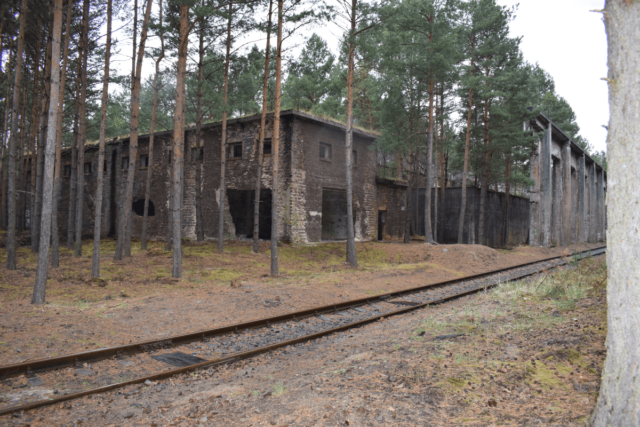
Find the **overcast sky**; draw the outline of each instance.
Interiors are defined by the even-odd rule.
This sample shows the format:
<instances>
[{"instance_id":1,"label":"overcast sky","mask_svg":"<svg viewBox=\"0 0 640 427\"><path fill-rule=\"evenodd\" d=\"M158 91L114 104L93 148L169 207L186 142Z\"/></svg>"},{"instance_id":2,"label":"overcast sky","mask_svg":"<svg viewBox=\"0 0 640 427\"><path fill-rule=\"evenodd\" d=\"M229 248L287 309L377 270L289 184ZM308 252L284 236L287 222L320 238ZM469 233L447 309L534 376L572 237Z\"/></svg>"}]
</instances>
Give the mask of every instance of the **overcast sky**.
<instances>
[{"instance_id":1,"label":"overcast sky","mask_svg":"<svg viewBox=\"0 0 640 427\"><path fill-rule=\"evenodd\" d=\"M600 79L607 76L606 58L606 38L601 14L590 11L603 8L604 0L496 0L499 4L507 6L519 5L515 20L510 25L512 36L523 36L521 47L525 59L532 63L538 63L554 78L557 93L566 99L575 111L582 136L586 137L596 150L606 150L606 132L603 126L608 123L608 106L607 83ZM339 40L342 31L338 26L329 24L320 29L316 28L305 31L290 41L299 46L290 53L298 51L305 38L316 32L327 41L332 51L337 55ZM121 36L120 55L115 55L119 72L123 74L130 70L130 42ZM249 34L236 43L242 44L255 41L262 50L265 42L257 34ZM149 76L153 71L153 62L145 59L142 75ZM151 37L149 45L156 45L158 41ZM328 0L329 4L336 0Z\"/></svg>"},{"instance_id":2,"label":"overcast sky","mask_svg":"<svg viewBox=\"0 0 640 427\"><path fill-rule=\"evenodd\" d=\"M605 32L601 14L589 11L603 9L604 0L506 0L497 0L498 4L510 6L520 3L515 21L511 25L512 36L523 36L521 47L526 60L533 63L537 62L554 78L557 93L568 101L575 112L582 136L586 137L596 150L605 150L607 132L602 126L608 124L609 111L608 106L608 90L606 82L600 79L607 76L607 49Z\"/></svg>"}]
</instances>

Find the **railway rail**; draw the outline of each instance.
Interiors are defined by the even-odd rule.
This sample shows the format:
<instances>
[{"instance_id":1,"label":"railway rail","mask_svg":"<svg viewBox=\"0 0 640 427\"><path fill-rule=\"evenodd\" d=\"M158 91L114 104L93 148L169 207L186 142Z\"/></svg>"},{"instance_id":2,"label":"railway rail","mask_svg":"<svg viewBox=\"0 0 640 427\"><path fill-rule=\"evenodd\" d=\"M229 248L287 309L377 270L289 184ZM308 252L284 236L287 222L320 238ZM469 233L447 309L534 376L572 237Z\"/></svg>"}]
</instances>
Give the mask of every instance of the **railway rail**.
<instances>
[{"instance_id":1,"label":"railway rail","mask_svg":"<svg viewBox=\"0 0 640 427\"><path fill-rule=\"evenodd\" d=\"M471 294L507 281L518 280L566 264L568 257L557 256L519 265L366 298L358 299L203 331L166 338L45 359L34 360L0 367L0 415L36 408L147 381L155 381L191 371L245 359L283 347L294 345L376 321L382 318L397 315ZM570 257L576 259L603 254L607 250L605 246L574 253ZM15 385L15 377L20 377Z\"/></svg>"}]
</instances>

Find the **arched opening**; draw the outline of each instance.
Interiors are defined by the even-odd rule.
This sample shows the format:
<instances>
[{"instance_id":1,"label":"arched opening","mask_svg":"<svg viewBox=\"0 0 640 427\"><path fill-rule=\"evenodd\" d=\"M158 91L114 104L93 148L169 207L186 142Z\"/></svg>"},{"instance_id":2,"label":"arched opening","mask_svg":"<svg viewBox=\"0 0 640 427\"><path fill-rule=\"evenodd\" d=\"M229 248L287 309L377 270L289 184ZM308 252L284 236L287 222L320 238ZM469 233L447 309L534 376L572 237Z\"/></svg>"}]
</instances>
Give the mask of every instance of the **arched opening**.
<instances>
[{"instance_id":1,"label":"arched opening","mask_svg":"<svg viewBox=\"0 0 640 427\"><path fill-rule=\"evenodd\" d=\"M143 199L139 199L135 201L134 200L132 207L132 208L134 212L137 216L143 216L144 214L144 204L145 200ZM153 202L149 200L148 212L148 216L151 217L151 216L155 216L155 210Z\"/></svg>"}]
</instances>

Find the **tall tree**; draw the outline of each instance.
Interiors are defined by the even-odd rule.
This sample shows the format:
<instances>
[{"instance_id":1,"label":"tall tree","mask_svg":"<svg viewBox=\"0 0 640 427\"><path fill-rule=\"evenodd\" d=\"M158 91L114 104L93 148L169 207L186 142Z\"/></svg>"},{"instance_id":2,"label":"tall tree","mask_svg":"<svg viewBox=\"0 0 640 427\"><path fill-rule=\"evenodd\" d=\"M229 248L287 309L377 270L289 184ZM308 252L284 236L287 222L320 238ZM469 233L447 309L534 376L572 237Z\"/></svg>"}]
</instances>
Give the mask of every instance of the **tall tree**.
<instances>
[{"instance_id":1,"label":"tall tree","mask_svg":"<svg viewBox=\"0 0 640 427\"><path fill-rule=\"evenodd\" d=\"M60 198L61 188L60 182L61 168L62 135L63 123L64 97L66 82L66 73L68 61L70 40L72 35L71 28L71 22L74 0L68 0L67 12L65 30L65 40L64 53L62 59L61 81L59 91L58 114L56 140L56 161L54 175L54 192L52 212L52 257L51 264L53 268L59 268L59 236L58 213L58 207Z\"/></svg>"},{"instance_id":2,"label":"tall tree","mask_svg":"<svg viewBox=\"0 0 640 427\"><path fill-rule=\"evenodd\" d=\"M185 108L186 90L185 85L189 22L188 24L189 5L183 4L179 6L180 12L178 47L177 81L176 86L173 146L172 165L172 195L173 203L171 207L173 212L172 228L173 232L173 262L172 277L177 278L182 277L182 247L181 234L182 230L181 215L181 206L183 182L182 170L184 155L184 133L185 121L184 114Z\"/></svg>"},{"instance_id":3,"label":"tall tree","mask_svg":"<svg viewBox=\"0 0 640 427\"><path fill-rule=\"evenodd\" d=\"M260 195L262 183L262 172L264 157L264 144L266 129L266 122L268 93L269 71L270 47L272 19L272 14L273 0L269 0L269 7L266 31L267 31L265 55L265 60L263 81L262 102L262 107L260 127L260 133L258 147L258 161L254 199L254 213L253 236L253 241L252 252L257 254L259 250L259 225L260 203Z\"/></svg>"},{"instance_id":4,"label":"tall tree","mask_svg":"<svg viewBox=\"0 0 640 427\"><path fill-rule=\"evenodd\" d=\"M279 275L278 254L278 229L279 225L278 204L279 185L278 181L279 165L280 114L281 94L282 66L282 46L283 24L283 4L284 0L277 0L278 4L278 24L276 46L276 70L275 87L274 110L274 120L272 142L272 214L271 237L271 263L270 267L271 275Z\"/></svg>"},{"instance_id":5,"label":"tall tree","mask_svg":"<svg viewBox=\"0 0 640 427\"><path fill-rule=\"evenodd\" d=\"M607 228L607 354L603 371L599 397L591 424L597 427L638 425L640 421L638 409L640 378L637 374L637 365L640 358L640 313L637 308L640 304L640 289L637 284L640 273L640 234L637 228L640 221L640 192L637 184L640 179L640 169L636 166L640 160L640 77L640 2L624 0L607 0L604 12L604 19L608 43L608 74L610 117L608 128L607 149L608 161Z\"/></svg>"},{"instance_id":6,"label":"tall tree","mask_svg":"<svg viewBox=\"0 0 640 427\"><path fill-rule=\"evenodd\" d=\"M147 0L147 6L145 12L137 58L135 69L135 75L132 83L130 128L127 179L117 239L116 250L114 258L120 260L125 256L131 256L131 234L130 225L133 197L133 187L137 161L139 112L140 108L141 74L145 46L151 10L152 0Z\"/></svg>"},{"instance_id":7,"label":"tall tree","mask_svg":"<svg viewBox=\"0 0 640 427\"><path fill-rule=\"evenodd\" d=\"M105 145L107 118L108 93L109 83L109 72L111 41L112 11L112 0L107 0L107 27L103 81L103 88L101 104L101 114L99 144L98 163L97 183L95 199L94 228L94 240L92 260L92 278L98 278L100 274L100 251L101 229L104 171ZM151 0L147 1L151 4Z\"/></svg>"},{"instance_id":8,"label":"tall tree","mask_svg":"<svg viewBox=\"0 0 640 427\"><path fill-rule=\"evenodd\" d=\"M61 120L58 107L60 92L60 42L62 22L62 0L54 0L54 13L52 37L52 57L56 60L52 61L50 72L51 76L51 88L50 107L48 111L48 121L50 125L47 129L46 152L44 171L43 203L39 252L32 304L45 304L46 283L48 274L51 222L51 213L53 205L53 177L54 173L57 129L57 120Z\"/></svg>"},{"instance_id":9,"label":"tall tree","mask_svg":"<svg viewBox=\"0 0 640 427\"><path fill-rule=\"evenodd\" d=\"M145 195L141 243L141 249L147 249L147 233L149 204L152 174L154 147L154 141L159 92L158 89L158 77L160 73L160 64L165 55L164 50L163 19L163 9L162 0L159 0L159 20L158 33L161 45L159 54L155 64L155 73L153 83L153 100L150 127L147 176L146 178Z\"/></svg>"},{"instance_id":10,"label":"tall tree","mask_svg":"<svg viewBox=\"0 0 640 427\"><path fill-rule=\"evenodd\" d=\"M224 245L224 229L226 190L226 146L228 103L229 81L229 74L230 52L232 40L231 39L231 32L233 17L233 1L230 0L229 3L226 48L224 72L223 103L224 109L222 115L221 146L221 157L219 201L219 216L218 239L218 251L222 253Z\"/></svg>"},{"instance_id":11,"label":"tall tree","mask_svg":"<svg viewBox=\"0 0 640 427\"><path fill-rule=\"evenodd\" d=\"M82 29L81 38L82 52L82 57L81 61L82 65L80 79L80 97L78 117L78 127L79 129L77 143L76 177L77 183L75 210L75 256L79 258L82 254L82 234L84 199L84 159L85 151L84 146L86 134L86 111L87 89L87 74L89 51L89 18L90 0L83 0L83 6Z\"/></svg>"},{"instance_id":12,"label":"tall tree","mask_svg":"<svg viewBox=\"0 0 640 427\"><path fill-rule=\"evenodd\" d=\"M20 91L22 76L22 67L24 46L26 27L26 20L28 8L27 0L22 0L20 12L20 23L16 56L15 75L13 94L12 119L9 147L8 180L8 207L7 246L7 270L16 270L16 249L15 244L16 208L16 193L15 189L16 181L16 140L18 128L18 121L20 105Z\"/></svg>"}]
</instances>

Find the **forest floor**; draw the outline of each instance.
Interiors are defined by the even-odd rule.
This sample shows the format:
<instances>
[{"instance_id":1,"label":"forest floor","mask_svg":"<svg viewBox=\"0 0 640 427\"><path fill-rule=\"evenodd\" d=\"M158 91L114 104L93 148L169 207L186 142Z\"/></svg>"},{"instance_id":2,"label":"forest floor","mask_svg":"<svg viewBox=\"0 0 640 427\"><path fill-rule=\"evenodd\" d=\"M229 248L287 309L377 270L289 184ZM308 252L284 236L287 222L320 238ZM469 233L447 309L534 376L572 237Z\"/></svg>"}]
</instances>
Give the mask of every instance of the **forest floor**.
<instances>
[{"instance_id":1,"label":"forest floor","mask_svg":"<svg viewBox=\"0 0 640 427\"><path fill-rule=\"evenodd\" d=\"M1 419L0 425L296 425L582 425L594 406L605 352L606 316L604 257L597 257L530 280L502 285L493 290L401 316L227 366L146 385L139 385ZM344 243L297 247L285 245L279 250L283 276L276 279L267 277L269 254L251 255L249 242L227 243L224 254L218 254L213 243L185 247L184 280L169 280L171 261L158 242L148 253L135 250L132 258L115 263L108 252L115 242L104 242L104 281L90 281L90 242L82 259L67 254L48 282L48 304L39 308L29 304L36 257L21 248L17 272L2 270L0 284L0 364L178 334L409 287L513 265L568 252L567 248L546 249L525 247L498 251L481 246L370 243L358 244L360 267L353 269L343 265Z\"/></svg>"}]
</instances>

